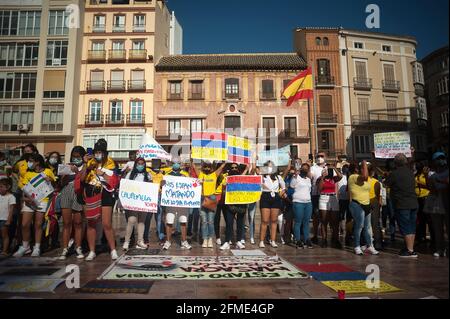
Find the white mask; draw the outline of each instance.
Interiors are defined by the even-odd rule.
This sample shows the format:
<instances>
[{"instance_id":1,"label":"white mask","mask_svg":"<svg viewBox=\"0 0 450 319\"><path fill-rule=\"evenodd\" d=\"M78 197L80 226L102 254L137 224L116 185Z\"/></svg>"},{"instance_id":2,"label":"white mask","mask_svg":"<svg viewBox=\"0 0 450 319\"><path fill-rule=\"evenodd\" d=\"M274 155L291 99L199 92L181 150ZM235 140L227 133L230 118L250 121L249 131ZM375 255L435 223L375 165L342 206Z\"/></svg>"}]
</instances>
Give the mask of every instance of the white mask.
<instances>
[{"instance_id":1,"label":"white mask","mask_svg":"<svg viewBox=\"0 0 450 319\"><path fill-rule=\"evenodd\" d=\"M323 157L319 157L317 160L318 164L320 164L320 165L325 163L325 159Z\"/></svg>"},{"instance_id":2,"label":"white mask","mask_svg":"<svg viewBox=\"0 0 450 319\"><path fill-rule=\"evenodd\" d=\"M268 174L272 174L273 172L273 167L270 167L270 165L267 169Z\"/></svg>"}]
</instances>

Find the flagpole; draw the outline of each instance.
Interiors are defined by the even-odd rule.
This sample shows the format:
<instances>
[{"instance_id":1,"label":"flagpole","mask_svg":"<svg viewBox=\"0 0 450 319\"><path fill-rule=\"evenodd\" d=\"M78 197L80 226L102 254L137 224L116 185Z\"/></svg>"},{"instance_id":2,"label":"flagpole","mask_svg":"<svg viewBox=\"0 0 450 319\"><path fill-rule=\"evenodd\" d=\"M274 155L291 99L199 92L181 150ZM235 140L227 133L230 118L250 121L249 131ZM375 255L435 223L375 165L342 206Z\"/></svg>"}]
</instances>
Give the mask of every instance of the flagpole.
<instances>
[{"instance_id":1,"label":"flagpole","mask_svg":"<svg viewBox=\"0 0 450 319\"><path fill-rule=\"evenodd\" d=\"M312 63L312 68L311 72L312 76L313 96L313 114L314 118L313 120L315 140L315 149L316 155L317 154L319 150L318 143L318 138L317 119L316 102L315 93L316 89L315 84L314 67L315 68L314 64L314 60L312 60L311 65ZM315 154L313 154L313 158L314 156ZM309 104L309 99L308 102Z\"/></svg>"}]
</instances>

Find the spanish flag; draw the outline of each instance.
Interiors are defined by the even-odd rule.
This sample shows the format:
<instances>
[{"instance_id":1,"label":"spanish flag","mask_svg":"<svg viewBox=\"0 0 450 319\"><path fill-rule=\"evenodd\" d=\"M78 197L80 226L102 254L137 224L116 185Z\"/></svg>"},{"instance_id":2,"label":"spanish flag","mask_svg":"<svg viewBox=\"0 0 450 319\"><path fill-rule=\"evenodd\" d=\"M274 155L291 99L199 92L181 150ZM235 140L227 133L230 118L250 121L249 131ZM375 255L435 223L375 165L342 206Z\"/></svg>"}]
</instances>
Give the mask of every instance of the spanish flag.
<instances>
[{"instance_id":1,"label":"spanish flag","mask_svg":"<svg viewBox=\"0 0 450 319\"><path fill-rule=\"evenodd\" d=\"M290 106L297 100L313 99L313 89L312 72L311 68L308 68L293 79L287 86L283 94L288 100L287 106Z\"/></svg>"}]
</instances>

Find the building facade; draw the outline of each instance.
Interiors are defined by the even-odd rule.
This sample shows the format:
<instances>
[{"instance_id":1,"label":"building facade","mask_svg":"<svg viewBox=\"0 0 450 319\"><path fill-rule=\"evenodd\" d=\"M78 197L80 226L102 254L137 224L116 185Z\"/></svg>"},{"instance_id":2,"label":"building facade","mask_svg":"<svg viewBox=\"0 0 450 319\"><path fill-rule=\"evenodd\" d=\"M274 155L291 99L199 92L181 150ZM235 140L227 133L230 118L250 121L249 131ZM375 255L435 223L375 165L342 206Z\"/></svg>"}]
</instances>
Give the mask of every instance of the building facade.
<instances>
[{"instance_id":1,"label":"building facade","mask_svg":"<svg viewBox=\"0 0 450 319\"><path fill-rule=\"evenodd\" d=\"M335 28L297 28L294 32L294 47L296 52L304 58L312 69L315 82L315 93L314 102L310 103L311 110L310 112L312 127L312 139L313 153L321 152L325 152L330 159L337 159L342 156L346 156L346 141L344 131L344 123L345 115L343 111L343 107L340 58L339 41L339 29Z\"/></svg>"},{"instance_id":2,"label":"building facade","mask_svg":"<svg viewBox=\"0 0 450 319\"><path fill-rule=\"evenodd\" d=\"M81 61L81 82L78 123L78 144L91 148L99 138L106 138L111 156L118 161L125 161L128 157L128 152L137 149L144 133L153 134L154 66L161 56L169 55L171 15L163 0L91 0L86 2L84 25L83 47Z\"/></svg>"},{"instance_id":3,"label":"building facade","mask_svg":"<svg viewBox=\"0 0 450 319\"><path fill-rule=\"evenodd\" d=\"M171 15L170 30L170 55L178 55L183 53L183 30L181 25L178 21L175 15L176 14L173 10Z\"/></svg>"},{"instance_id":4,"label":"building facade","mask_svg":"<svg viewBox=\"0 0 450 319\"><path fill-rule=\"evenodd\" d=\"M439 150L444 151L448 154L449 150L449 143L448 139L449 135L449 47L447 46L434 51L422 60L425 77L425 86L428 110L430 124L429 137L430 142L429 147L429 152L434 152Z\"/></svg>"},{"instance_id":5,"label":"building facade","mask_svg":"<svg viewBox=\"0 0 450 319\"><path fill-rule=\"evenodd\" d=\"M46 154L52 151L57 151L67 158L75 142L80 79L80 69L82 38L82 30L79 26L83 24L84 1L72 0L57 0L53 1L35 0L8 1L2 0L0 4L0 140L0 150L14 150L26 143L35 143L41 153Z\"/></svg>"},{"instance_id":6,"label":"building facade","mask_svg":"<svg viewBox=\"0 0 450 319\"><path fill-rule=\"evenodd\" d=\"M340 44L342 91L344 111L345 137L347 141L347 153L354 159L370 158L373 147L373 133L385 132L409 131L411 136L411 144L415 149L417 159L425 159L427 155L427 120L426 103L423 97L424 84L422 68L416 57L416 40L412 37L339 29Z\"/></svg>"},{"instance_id":7,"label":"building facade","mask_svg":"<svg viewBox=\"0 0 450 319\"><path fill-rule=\"evenodd\" d=\"M309 143L310 135L307 102L297 102L290 107L286 106L287 101L281 97L284 87L302 70L306 68L306 62L294 52L286 54L237 54L205 55L183 55L163 57L156 67L155 100L154 114L156 139L168 152L189 154L192 132L209 131L223 131L253 139L259 150L275 148L290 145L292 156L298 156L306 160L311 152Z\"/></svg>"}]
</instances>

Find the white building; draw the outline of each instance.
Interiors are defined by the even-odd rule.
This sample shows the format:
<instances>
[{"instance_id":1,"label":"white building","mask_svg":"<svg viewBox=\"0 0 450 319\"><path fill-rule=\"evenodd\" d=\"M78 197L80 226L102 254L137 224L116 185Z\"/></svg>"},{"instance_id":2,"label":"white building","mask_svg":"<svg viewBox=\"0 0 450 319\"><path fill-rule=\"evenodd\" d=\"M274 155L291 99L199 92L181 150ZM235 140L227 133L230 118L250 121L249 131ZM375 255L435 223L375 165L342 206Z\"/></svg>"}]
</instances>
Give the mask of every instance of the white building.
<instances>
[{"instance_id":1,"label":"white building","mask_svg":"<svg viewBox=\"0 0 450 319\"><path fill-rule=\"evenodd\" d=\"M172 11L170 26L170 55L178 55L183 53L183 30L181 26L181 25L176 18L175 13L176 12Z\"/></svg>"}]
</instances>

